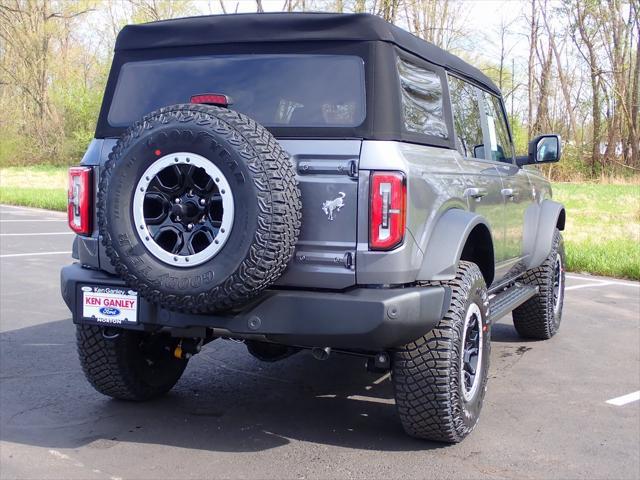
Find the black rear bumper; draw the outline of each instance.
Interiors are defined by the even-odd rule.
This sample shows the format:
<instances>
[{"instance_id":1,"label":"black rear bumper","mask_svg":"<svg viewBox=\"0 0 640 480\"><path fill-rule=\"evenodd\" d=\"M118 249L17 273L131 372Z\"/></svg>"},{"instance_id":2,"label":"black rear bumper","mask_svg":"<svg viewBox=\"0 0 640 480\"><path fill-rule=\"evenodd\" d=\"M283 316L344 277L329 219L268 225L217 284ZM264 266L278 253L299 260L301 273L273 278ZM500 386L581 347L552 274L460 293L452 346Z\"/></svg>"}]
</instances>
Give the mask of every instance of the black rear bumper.
<instances>
[{"instance_id":1,"label":"black rear bumper","mask_svg":"<svg viewBox=\"0 0 640 480\"><path fill-rule=\"evenodd\" d=\"M408 287L404 288L358 288L343 292L329 292L290 290L267 290L254 301L239 310L222 314L192 314L169 311L140 298L138 314L139 324L128 324L126 328L142 330L154 330L160 328L192 329L204 327L214 329L214 335L244 338L261 338L286 345L328 347L377 351L405 344L423 335L434 327L442 317L449 302L450 292L442 287ZM94 319L82 317L82 296L79 289L84 285L122 287L126 285L120 278L101 271L84 268L78 263L63 267L61 274L61 287L62 295L73 316L74 323L97 324Z\"/></svg>"}]
</instances>

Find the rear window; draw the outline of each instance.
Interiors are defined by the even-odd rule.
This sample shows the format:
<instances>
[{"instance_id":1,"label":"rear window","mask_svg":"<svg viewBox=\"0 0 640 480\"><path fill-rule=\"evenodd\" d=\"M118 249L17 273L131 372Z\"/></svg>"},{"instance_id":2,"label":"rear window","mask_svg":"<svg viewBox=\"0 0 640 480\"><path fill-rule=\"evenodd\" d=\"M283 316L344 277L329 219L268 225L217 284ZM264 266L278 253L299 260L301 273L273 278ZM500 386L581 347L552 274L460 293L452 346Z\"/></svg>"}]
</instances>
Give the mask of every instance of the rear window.
<instances>
[{"instance_id":1,"label":"rear window","mask_svg":"<svg viewBox=\"0 0 640 480\"><path fill-rule=\"evenodd\" d=\"M365 116L365 96L364 63L361 57L340 55L226 55L216 56L166 59L125 63L121 68L108 116L108 123L114 127L126 127L146 114L159 108L180 103L189 103L192 95L206 93L226 94L234 100L231 108L247 115L267 127L356 127L363 123Z\"/></svg>"}]
</instances>

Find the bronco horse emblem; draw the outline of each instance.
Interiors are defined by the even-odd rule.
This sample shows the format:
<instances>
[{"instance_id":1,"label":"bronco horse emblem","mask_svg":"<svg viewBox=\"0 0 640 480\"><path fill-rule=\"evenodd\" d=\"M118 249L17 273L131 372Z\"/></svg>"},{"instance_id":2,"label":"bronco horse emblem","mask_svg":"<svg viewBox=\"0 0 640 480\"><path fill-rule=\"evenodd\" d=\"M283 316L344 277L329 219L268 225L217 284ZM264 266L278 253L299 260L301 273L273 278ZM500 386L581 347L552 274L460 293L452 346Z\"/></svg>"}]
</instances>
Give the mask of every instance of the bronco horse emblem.
<instances>
[{"instance_id":1,"label":"bronco horse emblem","mask_svg":"<svg viewBox=\"0 0 640 480\"><path fill-rule=\"evenodd\" d=\"M334 221L334 212L339 212L344 205L343 199L345 198L345 192L337 192L340 194L337 198L323 202L322 209L327 216L330 221Z\"/></svg>"}]
</instances>

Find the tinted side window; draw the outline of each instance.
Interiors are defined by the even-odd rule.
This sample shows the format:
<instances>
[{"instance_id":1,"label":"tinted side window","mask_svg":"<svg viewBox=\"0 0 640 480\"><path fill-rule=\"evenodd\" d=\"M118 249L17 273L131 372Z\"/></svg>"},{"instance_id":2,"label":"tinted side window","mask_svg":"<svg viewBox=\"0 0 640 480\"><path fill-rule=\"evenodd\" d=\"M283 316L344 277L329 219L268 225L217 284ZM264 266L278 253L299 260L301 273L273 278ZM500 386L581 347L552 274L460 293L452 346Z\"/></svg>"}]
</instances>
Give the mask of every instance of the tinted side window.
<instances>
[{"instance_id":1,"label":"tinted side window","mask_svg":"<svg viewBox=\"0 0 640 480\"><path fill-rule=\"evenodd\" d=\"M450 97L452 105L454 126L456 134L456 145L461 154L466 157L485 158L483 136L481 118L476 87L466 82L455 77L449 76Z\"/></svg>"},{"instance_id":2,"label":"tinted side window","mask_svg":"<svg viewBox=\"0 0 640 480\"><path fill-rule=\"evenodd\" d=\"M483 92L486 113L491 155L492 160L508 163L512 163L513 157L513 146L510 138L505 116L501 107L500 101L497 97L486 92Z\"/></svg>"},{"instance_id":3,"label":"tinted side window","mask_svg":"<svg viewBox=\"0 0 640 480\"><path fill-rule=\"evenodd\" d=\"M414 132L441 138L449 138L443 112L443 91L440 76L434 72L420 67L398 57L398 70L401 84L403 113L405 129L410 132Z\"/></svg>"}]
</instances>

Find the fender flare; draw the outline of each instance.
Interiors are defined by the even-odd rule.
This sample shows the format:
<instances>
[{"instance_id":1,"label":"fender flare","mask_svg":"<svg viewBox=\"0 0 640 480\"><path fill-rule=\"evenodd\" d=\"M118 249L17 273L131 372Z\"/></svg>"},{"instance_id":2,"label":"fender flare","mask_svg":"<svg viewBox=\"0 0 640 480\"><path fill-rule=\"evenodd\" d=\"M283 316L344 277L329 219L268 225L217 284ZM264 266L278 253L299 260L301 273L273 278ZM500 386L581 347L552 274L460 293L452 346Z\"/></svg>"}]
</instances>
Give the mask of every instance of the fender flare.
<instances>
[{"instance_id":1,"label":"fender flare","mask_svg":"<svg viewBox=\"0 0 640 480\"><path fill-rule=\"evenodd\" d=\"M455 208L446 211L436 222L424 254L422 264L417 277L417 281L437 281L453 279L459 262L468 240L474 229L481 231L488 236L490 243L490 257L482 269L488 286L493 279L495 265L493 255L493 243L491 239L491 230L486 220L481 215L461 209Z\"/></svg>"},{"instance_id":2,"label":"fender flare","mask_svg":"<svg viewBox=\"0 0 640 480\"><path fill-rule=\"evenodd\" d=\"M549 254L551 250L555 229L564 230L566 213L563 205L552 200L545 200L540 204L540 208L535 236L535 241L531 248L531 254L528 261L527 269L535 268L542 264Z\"/></svg>"}]
</instances>

